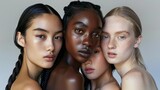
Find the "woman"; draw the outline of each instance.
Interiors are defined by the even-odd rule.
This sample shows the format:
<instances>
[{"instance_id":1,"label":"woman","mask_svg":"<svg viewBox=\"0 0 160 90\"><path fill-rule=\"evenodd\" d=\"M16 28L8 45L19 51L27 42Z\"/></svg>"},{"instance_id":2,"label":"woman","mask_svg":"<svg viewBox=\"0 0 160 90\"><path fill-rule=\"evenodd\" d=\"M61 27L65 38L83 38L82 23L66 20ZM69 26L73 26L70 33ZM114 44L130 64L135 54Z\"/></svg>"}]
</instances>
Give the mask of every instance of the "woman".
<instances>
[{"instance_id":1,"label":"woman","mask_svg":"<svg viewBox=\"0 0 160 90\"><path fill-rule=\"evenodd\" d=\"M62 22L60 17L58 13L51 7L47 5L41 4L35 4L24 10L23 14L22 14L15 32L15 36L14 41L16 46L20 49L21 53L19 56L18 60L12 74L9 79L8 83L6 87L6 90L42 90L39 84L39 76L40 76L43 69L52 67L59 52L62 45Z\"/></svg>"},{"instance_id":2,"label":"woman","mask_svg":"<svg viewBox=\"0 0 160 90\"><path fill-rule=\"evenodd\" d=\"M113 65L109 64L105 59L100 47L96 47L98 48L95 48L94 52L89 59L90 60L88 60L84 63L82 65L82 70L87 79L91 80L89 81L91 82L86 85L87 89L89 87L91 88L88 90L120 90L120 88L116 80L113 76L112 71L115 69Z\"/></svg>"},{"instance_id":3,"label":"woman","mask_svg":"<svg viewBox=\"0 0 160 90\"><path fill-rule=\"evenodd\" d=\"M60 57L61 61L51 70L51 74L49 74L49 80L47 80L47 86L43 85L44 89L49 90L84 90L84 85L83 87L84 82L83 77L79 71L79 67L80 68L82 63L86 61L90 56L92 52L92 49L96 46L100 39L100 34L102 27L102 18L103 20L102 14L100 10L100 7L89 2L72 1L69 5L64 8L65 13L63 19L64 28L65 32L64 37L65 41L65 45L66 51L61 51L65 54ZM43 76L46 77L48 76Z\"/></svg>"},{"instance_id":4,"label":"woman","mask_svg":"<svg viewBox=\"0 0 160 90\"><path fill-rule=\"evenodd\" d=\"M105 17L105 23L102 36L102 42L101 47L102 45L102 50L106 59L110 64L114 64L115 67L122 79L121 86L122 90L157 90L157 88L154 80L150 74L146 69L143 63L143 61L138 47L141 41L142 37L142 28L141 23L138 16L137 15L133 10L128 7L124 6L120 7L115 8L108 13Z\"/></svg>"}]
</instances>

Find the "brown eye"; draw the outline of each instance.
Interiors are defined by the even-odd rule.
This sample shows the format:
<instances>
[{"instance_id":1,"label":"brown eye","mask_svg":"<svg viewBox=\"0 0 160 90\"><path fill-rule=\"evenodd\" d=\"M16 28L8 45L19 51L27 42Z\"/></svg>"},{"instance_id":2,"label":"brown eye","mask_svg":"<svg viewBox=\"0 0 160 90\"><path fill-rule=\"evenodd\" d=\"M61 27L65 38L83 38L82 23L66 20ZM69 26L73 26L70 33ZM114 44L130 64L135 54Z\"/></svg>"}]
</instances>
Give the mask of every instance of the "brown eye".
<instances>
[{"instance_id":1,"label":"brown eye","mask_svg":"<svg viewBox=\"0 0 160 90\"><path fill-rule=\"evenodd\" d=\"M35 36L41 39L45 39L47 37L44 35L37 35Z\"/></svg>"},{"instance_id":2,"label":"brown eye","mask_svg":"<svg viewBox=\"0 0 160 90\"><path fill-rule=\"evenodd\" d=\"M83 34L84 33L82 29L76 28L75 31L75 33L79 34Z\"/></svg>"}]
</instances>

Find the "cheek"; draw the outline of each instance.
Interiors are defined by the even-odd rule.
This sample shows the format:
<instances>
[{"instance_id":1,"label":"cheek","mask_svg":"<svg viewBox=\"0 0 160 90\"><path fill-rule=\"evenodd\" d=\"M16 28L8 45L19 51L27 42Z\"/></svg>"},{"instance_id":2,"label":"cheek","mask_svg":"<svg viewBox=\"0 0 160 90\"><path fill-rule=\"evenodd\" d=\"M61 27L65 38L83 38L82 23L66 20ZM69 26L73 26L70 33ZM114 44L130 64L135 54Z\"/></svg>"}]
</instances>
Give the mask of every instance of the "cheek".
<instances>
[{"instance_id":1,"label":"cheek","mask_svg":"<svg viewBox=\"0 0 160 90\"><path fill-rule=\"evenodd\" d=\"M59 42L55 42L55 49L56 53L60 53L59 52L62 46L62 42L61 41Z\"/></svg>"}]
</instances>

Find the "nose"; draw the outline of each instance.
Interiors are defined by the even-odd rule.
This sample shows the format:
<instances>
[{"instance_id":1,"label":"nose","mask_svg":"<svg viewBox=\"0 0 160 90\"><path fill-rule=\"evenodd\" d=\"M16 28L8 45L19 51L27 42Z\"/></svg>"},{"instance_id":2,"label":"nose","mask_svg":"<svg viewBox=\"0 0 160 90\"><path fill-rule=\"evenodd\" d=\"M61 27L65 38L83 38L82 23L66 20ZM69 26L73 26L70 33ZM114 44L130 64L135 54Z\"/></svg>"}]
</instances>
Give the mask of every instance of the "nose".
<instances>
[{"instance_id":1,"label":"nose","mask_svg":"<svg viewBox=\"0 0 160 90\"><path fill-rule=\"evenodd\" d=\"M88 48L90 48L91 44L91 40L89 36L89 34L85 34L87 35L84 35L84 37L82 41L83 45L84 45Z\"/></svg>"},{"instance_id":2,"label":"nose","mask_svg":"<svg viewBox=\"0 0 160 90\"><path fill-rule=\"evenodd\" d=\"M53 52L55 48L54 43L52 39L49 39L47 42L47 51L52 52Z\"/></svg>"},{"instance_id":3,"label":"nose","mask_svg":"<svg viewBox=\"0 0 160 90\"><path fill-rule=\"evenodd\" d=\"M91 59L90 59L86 61L85 64L85 65L92 64L92 63Z\"/></svg>"},{"instance_id":4,"label":"nose","mask_svg":"<svg viewBox=\"0 0 160 90\"><path fill-rule=\"evenodd\" d=\"M115 49L116 47L116 43L114 39L110 39L108 44L108 48L111 49Z\"/></svg>"}]
</instances>

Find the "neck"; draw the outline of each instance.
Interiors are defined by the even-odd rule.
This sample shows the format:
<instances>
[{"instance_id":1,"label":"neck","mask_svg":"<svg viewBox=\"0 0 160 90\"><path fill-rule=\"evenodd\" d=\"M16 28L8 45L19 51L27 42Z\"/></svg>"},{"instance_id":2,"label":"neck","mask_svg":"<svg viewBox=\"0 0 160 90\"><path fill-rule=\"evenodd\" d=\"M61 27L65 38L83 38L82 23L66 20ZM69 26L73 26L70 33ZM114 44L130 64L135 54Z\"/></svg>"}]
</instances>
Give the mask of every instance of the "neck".
<instances>
[{"instance_id":1,"label":"neck","mask_svg":"<svg viewBox=\"0 0 160 90\"><path fill-rule=\"evenodd\" d=\"M128 72L134 68L135 68L139 65L135 62L137 60L134 59L129 59L121 63L117 64L115 64L115 67L117 71L121 77L121 78Z\"/></svg>"},{"instance_id":2,"label":"neck","mask_svg":"<svg viewBox=\"0 0 160 90\"><path fill-rule=\"evenodd\" d=\"M23 70L21 71L26 72L23 74L27 74L29 77L30 78L34 80L38 81L38 79L43 69L40 67L36 65L31 62L29 62L31 61L27 59L27 56L26 58L24 54L23 59L24 63L23 61L23 68L22 66Z\"/></svg>"},{"instance_id":3,"label":"neck","mask_svg":"<svg viewBox=\"0 0 160 90\"><path fill-rule=\"evenodd\" d=\"M76 71L80 71L79 70L81 64L79 62L78 63L76 59L71 56L72 55L67 54L64 59L65 61L66 59L67 64L71 65Z\"/></svg>"}]
</instances>

